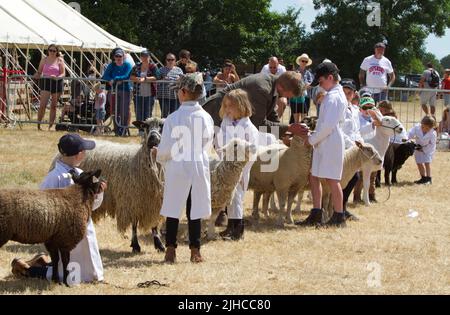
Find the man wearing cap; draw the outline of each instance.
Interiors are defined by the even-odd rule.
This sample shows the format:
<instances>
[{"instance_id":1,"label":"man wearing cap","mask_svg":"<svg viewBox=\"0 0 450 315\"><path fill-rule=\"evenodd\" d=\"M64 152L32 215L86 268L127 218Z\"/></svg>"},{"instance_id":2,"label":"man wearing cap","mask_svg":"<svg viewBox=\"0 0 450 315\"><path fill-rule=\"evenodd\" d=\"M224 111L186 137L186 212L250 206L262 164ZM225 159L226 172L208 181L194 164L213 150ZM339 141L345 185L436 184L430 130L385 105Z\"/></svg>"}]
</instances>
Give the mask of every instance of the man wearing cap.
<instances>
[{"instance_id":1,"label":"man wearing cap","mask_svg":"<svg viewBox=\"0 0 450 315\"><path fill-rule=\"evenodd\" d=\"M73 185L72 173L79 175L83 172L79 167L85 156L85 151L95 149L95 142L81 138L78 134L66 134L59 139L58 147L61 157L56 161L55 166L47 175L41 184L40 189L48 189L63 188ZM79 275L75 275L74 279L86 282L103 281L103 267L100 255L93 220L89 218L86 235L70 253L70 263L78 263L78 268L74 268L73 272L79 272ZM14 274L19 273L28 277L46 279L51 280L52 272L52 268L48 256L44 254L39 254L29 261L25 261L22 259L15 259L12 264ZM96 195L93 206L93 210L97 209L101 205L103 198L103 193ZM59 269L61 280L63 271L61 260ZM102 190L106 190L106 184L102 183Z\"/></svg>"},{"instance_id":2,"label":"man wearing cap","mask_svg":"<svg viewBox=\"0 0 450 315\"><path fill-rule=\"evenodd\" d=\"M116 104L116 100L113 96L117 99L117 105L115 113L115 124L117 121L117 125L115 131L116 136L125 136L128 129L128 125L130 114L129 104L130 105L132 87L130 82L128 81L132 70L132 65L124 60L125 56L125 52L122 49L118 48L114 50L114 59L112 63L108 65L102 77L103 80L107 81L106 88L109 92L108 96L110 104Z\"/></svg>"},{"instance_id":3,"label":"man wearing cap","mask_svg":"<svg viewBox=\"0 0 450 315\"><path fill-rule=\"evenodd\" d=\"M250 101L254 108L253 114L250 118L252 122L257 128L261 126L279 126L286 130L287 126L281 126L278 114L275 109L278 99L282 97L287 98L302 95L305 89L303 81L300 74L293 71L288 71L277 77L272 75L258 74L249 76L233 84L229 85L221 91L208 98L203 107L212 117L216 126L221 126L221 119L219 115L220 106L224 95L230 91L239 88L245 90L248 94ZM280 136L284 133L280 131Z\"/></svg>"},{"instance_id":4,"label":"man wearing cap","mask_svg":"<svg viewBox=\"0 0 450 315\"><path fill-rule=\"evenodd\" d=\"M384 56L386 46L382 41L374 45L374 54L365 58L360 67L359 79L361 88L362 87L366 86L372 90L374 101L377 102L387 99L387 88L391 87L395 80L395 73L390 60ZM387 81L389 76L389 82Z\"/></svg>"},{"instance_id":5,"label":"man wearing cap","mask_svg":"<svg viewBox=\"0 0 450 315\"><path fill-rule=\"evenodd\" d=\"M310 183L313 200L313 208L306 220L299 222L295 224L306 226L320 225L322 222L322 198L321 179L325 179L331 191L332 202L334 207L334 213L326 225L330 226L345 227L345 216L343 210L343 194L340 182L342 175L345 145L342 131L340 125L344 122L345 112L347 105L347 100L342 88L338 81L338 76L339 70L335 64L327 62L318 65L312 86L319 84L327 93L322 102L320 114L315 131L310 134L307 127L297 124L290 125L289 129L293 134L302 137L305 143L314 146L313 157L311 170Z\"/></svg>"}]
</instances>

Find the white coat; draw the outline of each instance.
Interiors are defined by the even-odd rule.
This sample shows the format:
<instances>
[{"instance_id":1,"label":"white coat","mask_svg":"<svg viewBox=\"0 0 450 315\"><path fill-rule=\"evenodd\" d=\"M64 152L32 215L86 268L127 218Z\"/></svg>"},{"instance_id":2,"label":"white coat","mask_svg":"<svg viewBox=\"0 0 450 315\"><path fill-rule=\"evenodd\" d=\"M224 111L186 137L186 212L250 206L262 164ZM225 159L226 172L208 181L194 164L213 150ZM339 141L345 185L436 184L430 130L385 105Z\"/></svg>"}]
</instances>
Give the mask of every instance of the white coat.
<instances>
[{"instance_id":1,"label":"white coat","mask_svg":"<svg viewBox=\"0 0 450 315\"><path fill-rule=\"evenodd\" d=\"M84 282L103 281L103 267L100 254L93 222L90 217L87 226L87 231L85 236L70 253L70 263L78 263L80 272L80 276L79 281ZM81 169L68 166L61 161L57 161L54 169L49 172L40 186L40 189L46 189L63 188L74 184L69 171L73 169L78 175L83 172ZM97 209L101 204L103 194L99 194L94 202L93 210ZM58 269L61 281L63 277L63 269L62 262L60 259ZM52 267L48 267L46 276L48 280L51 280L52 274Z\"/></svg>"},{"instance_id":2,"label":"white coat","mask_svg":"<svg viewBox=\"0 0 450 315\"><path fill-rule=\"evenodd\" d=\"M160 143L157 152L157 161L164 165L165 173L164 195L161 216L179 219L186 205L187 198L191 189L191 219L193 220L210 217L211 213L211 195L209 161L208 154L211 150L214 133L214 124L210 115L195 101L182 103L179 109L171 114L166 118Z\"/></svg>"},{"instance_id":3,"label":"white coat","mask_svg":"<svg viewBox=\"0 0 450 315\"><path fill-rule=\"evenodd\" d=\"M322 102L320 113L315 132L312 133L309 138L309 143L314 146L312 166L311 172L313 176L321 178L340 180L342 175L344 154L345 148L343 134L342 130L340 126L344 121L345 112L348 102L344 93L341 85L338 84L326 94Z\"/></svg>"},{"instance_id":4,"label":"white coat","mask_svg":"<svg viewBox=\"0 0 450 315\"><path fill-rule=\"evenodd\" d=\"M359 115L360 127L360 134L364 140L372 139L375 135L375 128L373 125L373 119L370 117L364 117L360 111Z\"/></svg>"},{"instance_id":5,"label":"white coat","mask_svg":"<svg viewBox=\"0 0 450 315\"><path fill-rule=\"evenodd\" d=\"M234 122L233 120L225 116L222 121L220 130L215 139L216 141L216 148L220 148L226 145L234 138L239 138L257 146L260 136L260 134L258 130L251 121L249 117L242 118ZM231 219L243 219L244 209L243 205L245 192L247 190L250 177L250 171L253 164L256 159L256 155L253 155L245 166L242 173L241 178L236 187L231 204L228 208L228 217ZM219 157L223 158L221 151L218 151Z\"/></svg>"},{"instance_id":6,"label":"white coat","mask_svg":"<svg viewBox=\"0 0 450 315\"><path fill-rule=\"evenodd\" d=\"M359 114L360 112L358 107L348 102L345 112L344 122L342 128L345 144L345 148L346 150L350 148L355 145L355 141L363 142L360 132L360 121Z\"/></svg>"},{"instance_id":7,"label":"white coat","mask_svg":"<svg viewBox=\"0 0 450 315\"><path fill-rule=\"evenodd\" d=\"M431 163L436 147L437 135L435 130L431 130L425 134L423 133L421 128L421 124L418 124L409 131L408 136L409 139L415 139L416 143L422 145L422 151L416 150L415 151L414 155L417 163Z\"/></svg>"}]
</instances>

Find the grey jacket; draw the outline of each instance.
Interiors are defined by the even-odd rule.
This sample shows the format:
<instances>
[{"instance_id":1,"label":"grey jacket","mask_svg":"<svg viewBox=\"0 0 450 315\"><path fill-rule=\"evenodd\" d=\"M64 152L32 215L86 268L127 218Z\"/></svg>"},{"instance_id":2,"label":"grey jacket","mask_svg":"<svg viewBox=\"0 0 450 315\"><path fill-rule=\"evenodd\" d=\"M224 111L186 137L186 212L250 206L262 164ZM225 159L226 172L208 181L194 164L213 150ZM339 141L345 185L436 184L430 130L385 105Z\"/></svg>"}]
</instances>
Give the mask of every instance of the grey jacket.
<instances>
[{"instance_id":1,"label":"grey jacket","mask_svg":"<svg viewBox=\"0 0 450 315\"><path fill-rule=\"evenodd\" d=\"M221 120L219 116L219 112L222 100L226 93L232 90L240 88L244 90L248 93L250 101L253 107L253 114L250 118L252 122L256 127L265 126L278 126L280 121L275 109L277 98L275 94L275 82L277 77L272 75L258 74L254 74L226 87L226 88L207 99L203 107L212 117L216 126L220 126Z\"/></svg>"}]
</instances>

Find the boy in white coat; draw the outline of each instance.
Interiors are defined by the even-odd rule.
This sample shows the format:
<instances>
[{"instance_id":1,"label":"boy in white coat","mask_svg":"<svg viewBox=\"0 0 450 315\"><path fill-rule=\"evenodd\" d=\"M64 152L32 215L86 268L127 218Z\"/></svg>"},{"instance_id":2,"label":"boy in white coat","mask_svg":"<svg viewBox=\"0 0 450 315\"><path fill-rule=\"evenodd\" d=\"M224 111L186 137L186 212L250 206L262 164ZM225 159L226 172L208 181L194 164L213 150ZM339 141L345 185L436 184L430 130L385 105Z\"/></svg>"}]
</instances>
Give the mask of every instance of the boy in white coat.
<instances>
[{"instance_id":1,"label":"boy in white coat","mask_svg":"<svg viewBox=\"0 0 450 315\"><path fill-rule=\"evenodd\" d=\"M434 128L436 128L436 122L433 117L429 116L425 116L422 120L420 124L418 124L411 129L408 134L408 139L414 139L421 148L416 150L414 154L416 162L419 172L422 178L414 183L418 184L423 184L427 185L432 183L431 172L431 164L434 153L436 149L437 134Z\"/></svg>"},{"instance_id":2,"label":"boy in white coat","mask_svg":"<svg viewBox=\"0 0 450 315\"><path fill-rule=\"evenodd\" d=\"M307 144L314 146L313 157L310 180L311 190L313 198L313 208L310 214L305 221L297 222L298 225L316 225L322 223L322 190L320 179L325 179L331 190L331 195L334 208L334 212L331 218L325 225L332 226L345 227L345 216L343 210L343 194L340 182L342 174L345 146L343 134L340 125L344 122L345 112L348 103L342 87L338 82L339 74L339 70L335 64L328 62L317 65L315 77L312 85L319 85L328 92L322 101L320 114L315 132L309 134L309 129L304 126L296 124L291 125L289 129L294 135L300 135Z\"/></svg>"},{"instance_id":3,"label":"boy in white coat","mask_svg":"<svg viewBox=\"0 0 450 315\"><path fill-rule=\"evenodd\" d=\"M77 134L66 134L59 139L58 148L62 156L60 160L56 161L54 169L49 172L40 186L40 189L46 189L63 188L74 184L71 173L79 175L84 171L78 168L85 156L85 150L91 150L95 148L95 142L83 139ZM70 253L70 263L76 263L79 265L70 271L69 278L72 282L71 285L80 284L76 281L87 283L97 281L103 281L103 267L100 254L93 222L91 218L89 218L86 235ZM22 268L26 269L25 276L36 278L45 278L51 281L52 269L50 261L47 255L43 254L39 254L31 260L26 262L21 259L15 259L12 264L13 272ZM94 202L93 210L97 209L101 205L103 198L103 193L96 195ZM58 269L60 272L60 277L62 280L63 272L62 263L60 260L60 265ZM79 275L70 276L72 272L79 272ZM106 188L106 184L102 184L103 192Z\"/></svg>"},{"instance_id":4,"label":"boy in white coat","mask_svg":"<svg viewBox=\"0 0 450 315\"><path fill-rule=\"evenodd\" d=\"M165 169L165 181L163 201L161 215L167 217L166 224L166 248L165 262L173 264L176 260L177 234L180 216L185 207L188 220L189 238L191 253L191 262L197 263L203 261L200 251L201 223L201 218L208 218L211 214L211 196L209 162L208 154L212 148L212 144L214 133L214 126L212 118L200 105L197 100L202 95L203 81L199 74L187 74L178 81L178 97L181 104L180 108L168 116L165 121L160 144L152 153L156 155L157 161L163 164Z\"/></svg>"}]
</instances>

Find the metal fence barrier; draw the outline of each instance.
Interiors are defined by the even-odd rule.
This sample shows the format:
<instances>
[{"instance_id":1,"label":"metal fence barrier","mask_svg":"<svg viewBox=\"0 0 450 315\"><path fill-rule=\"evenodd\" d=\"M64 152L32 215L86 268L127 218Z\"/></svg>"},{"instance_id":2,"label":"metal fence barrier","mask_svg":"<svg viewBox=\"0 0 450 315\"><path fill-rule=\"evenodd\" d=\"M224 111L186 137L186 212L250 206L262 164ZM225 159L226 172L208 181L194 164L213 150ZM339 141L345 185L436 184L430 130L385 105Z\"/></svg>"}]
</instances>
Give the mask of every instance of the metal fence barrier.
<instances>
[{"instance_id":1,"label":"metal fence barrier","mask_svg":"<svg viewBox=\"0 0 450 315\"><path fill-rule=\"evenodd\" d=\"M89 132L115 133L117 135L130 135L131 122L135 120L144 120L149 117L166 117L179 107L176 89L171 89L176 83L172 81L160 81L137 83L130 80L115 83L112 87L109 83L99 79L77 78L66 77L60 79L62 83L62 89L55 107L56 112L55 123L57 130L67 130L71 131L82 130ZM48 90L45 86L45 80L52 80L50 90L56 89L57 84L55 78L47 78L35 79L31 76L23 75L14 75L8 77L6 93L6 109L3 113L11 125L27 123L38 124L49 124L52 105L51 98L46 105L45 115L40 122L38 116L41 99L41 91L43 87ZM388 88L387 93L387 99L391 101L398 117L407 129L420 122L425 114L422 109L421 95L428 93L436 94L435 115L439 123L445 108L443 96L450 92L446 90L407 88ZM96 91L94 87L101 85L106 87L107 100L105 110L105 116L102 125L97 124L95 106ZM218 85L206 80L203 93L199 101L203 103L207 98L226 86ZM289 103L280 119L285 125L291 121L291 109ZM316 115L316 107L311 99L309 115Z\"/></svg>"}]
</instances>

